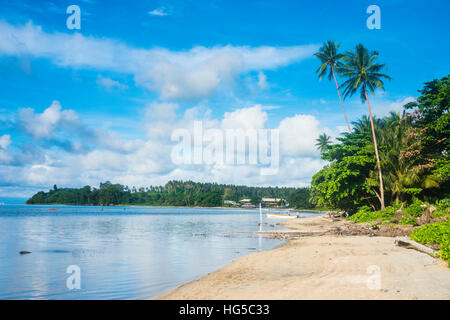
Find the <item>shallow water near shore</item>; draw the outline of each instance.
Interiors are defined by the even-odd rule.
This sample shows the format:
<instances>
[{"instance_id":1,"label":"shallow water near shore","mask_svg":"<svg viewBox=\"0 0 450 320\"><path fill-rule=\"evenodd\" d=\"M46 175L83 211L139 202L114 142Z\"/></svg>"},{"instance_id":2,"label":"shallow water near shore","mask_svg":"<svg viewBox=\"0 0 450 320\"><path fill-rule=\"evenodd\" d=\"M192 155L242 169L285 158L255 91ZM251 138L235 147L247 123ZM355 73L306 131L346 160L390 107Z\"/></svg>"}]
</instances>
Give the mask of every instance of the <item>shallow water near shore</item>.
<instances>
[{"instance_id":1,"label":"shallow water near shore","mask_svg":"<svg viewBox=\"0 0 450 320\"><path fill-rule=\"evenodd\" d=\"M267 239L251 232L259 230L259 210L215 209L201 208L122 207L51 206L2 205L0 209L0 299L151 299L181 284L196 279L229 263L235 259L253 252L270 249L282 244L280 240ZM68 289L66 282L71 275L67 270L72 265L78 266L80 271L81 289ZM277 220L264 218L264 230L273 230ZM316 213L302 213L301 217L312 216ZM30 251L30 254L19 254L20 251Z\"/></svg>"}]
</instances>

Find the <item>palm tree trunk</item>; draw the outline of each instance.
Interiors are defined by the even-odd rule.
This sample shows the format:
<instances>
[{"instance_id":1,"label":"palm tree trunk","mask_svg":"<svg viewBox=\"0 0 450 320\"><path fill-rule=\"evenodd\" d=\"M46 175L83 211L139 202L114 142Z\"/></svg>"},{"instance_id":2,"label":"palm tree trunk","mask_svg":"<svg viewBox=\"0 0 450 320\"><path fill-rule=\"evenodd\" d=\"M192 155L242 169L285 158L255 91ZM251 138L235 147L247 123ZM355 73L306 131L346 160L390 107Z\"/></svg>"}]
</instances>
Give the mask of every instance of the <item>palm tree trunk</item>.
<instances>
[{"instance_id":1,"label":"palm tree trunk","mask_svg":"<svg viewBox=\"0 0 450 320\"><path fill-rule=\"evenodd\" d=\"M374 127L373 119L371 111L370 103L366 88L364 84L364 89L366 98L368 105L370 119L372 132L375 151L376 155L378 171L379 172L380 188L380 198L381 210L385 210L384 195L384 189L383 184L382 171L379 156L376 138Z\"/></svg>"},{"instance_id":2,"label":"palm tree trunk","mask_svg":"<svg viewBox=\"0 0 450 320\"><path fill-rule=\"evenodd\" d=\"M331 67L332 72L335 82L337 90L338 93L341 106L345 119L346 122L348 127L349 133L351 133L351 128L346 115L343 105L340 93L338 84L335 76L334 69L335 68Z\"/></svg>"}]
</instances>

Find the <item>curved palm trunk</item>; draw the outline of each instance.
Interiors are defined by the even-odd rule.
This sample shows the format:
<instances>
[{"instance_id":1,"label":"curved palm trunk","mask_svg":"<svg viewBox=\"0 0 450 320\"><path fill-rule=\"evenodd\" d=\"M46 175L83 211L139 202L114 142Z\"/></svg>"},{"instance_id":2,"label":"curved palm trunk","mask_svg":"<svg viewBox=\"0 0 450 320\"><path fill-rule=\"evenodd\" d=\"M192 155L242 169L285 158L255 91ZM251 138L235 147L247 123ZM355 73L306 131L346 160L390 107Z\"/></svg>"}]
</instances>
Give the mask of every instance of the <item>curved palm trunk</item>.
<instances>
[{"instance_id":1,"label":"curved palm trunk","mask_svg":"<svg viewBox=\"0 0 450 320\"><path fill-rule=\"evenodd\" d=\"M364 84L364 89L366 98L368 105L370 119L372 132L375 151L376 154L377 164L379 174L380 186L380 193L379 198L381 206L381 210L385 210L384 195L384 188L383 184L382 171L379 156L376 138L371 110L369 98L367 92L366 87Z\"/></svg>"},{"instance_id":2,"label":"curved palm trunk","mask_svg":"<svg viewBox=\"0 0 450 320\"><path fill-rule=\"evenodd\" d=\"M334 69L335 68L331 67L332 72L335 82L337 90L338 93L341 106L345 119L346 123L348 127L349 133L351 133L351 128L346 115L343 105L340 93L338 84L335 76Z\"/></svg>"}]
</instances>

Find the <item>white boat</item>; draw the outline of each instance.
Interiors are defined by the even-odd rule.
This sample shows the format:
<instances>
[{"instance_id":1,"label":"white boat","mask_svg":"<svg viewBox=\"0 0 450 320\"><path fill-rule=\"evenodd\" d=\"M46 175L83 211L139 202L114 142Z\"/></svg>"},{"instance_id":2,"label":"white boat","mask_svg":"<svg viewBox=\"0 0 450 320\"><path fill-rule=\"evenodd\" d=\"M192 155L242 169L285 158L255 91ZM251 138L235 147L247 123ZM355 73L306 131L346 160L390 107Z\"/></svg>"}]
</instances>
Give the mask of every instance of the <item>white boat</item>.
<instances>
[{"instance_id":1,"label":"white boat","mask_svg":"<svg viewBox=\"0 0 450 320\"><path fill-rule=\"evenodd\" d=\"M266 215L266 217L271 218L291 219L299 218L298 217L298 215L290 214L273 213L267 212Z\"/></svg>"}]
</instances>

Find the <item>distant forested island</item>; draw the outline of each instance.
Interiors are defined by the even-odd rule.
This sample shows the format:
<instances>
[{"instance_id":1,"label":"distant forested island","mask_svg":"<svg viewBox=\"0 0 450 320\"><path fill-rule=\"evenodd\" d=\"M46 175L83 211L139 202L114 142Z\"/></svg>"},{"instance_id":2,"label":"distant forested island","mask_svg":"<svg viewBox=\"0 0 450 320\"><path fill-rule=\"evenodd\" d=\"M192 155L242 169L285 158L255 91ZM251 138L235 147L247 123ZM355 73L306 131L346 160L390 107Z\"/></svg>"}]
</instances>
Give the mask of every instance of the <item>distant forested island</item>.
<instances>
[{"instance_id":1,"label":"distant forested island","mask_svg":"<svg viewBox=\"0 0 450 320\"><path fill-rule=\"evenodd\" d=\"M241 186L211 183L201 183L189 181L170 181L163 186L152 186L137 189L108 181L100 184L98 188L87 186L80 188L59 188L55 185L49 192L38 192L25 202L29 204L56 204L79 205L98 205L102 206L117 205L138 205L161 206L189 206L212 207L229 206L244 200L251 204L256 205L265 197L279 200L279 205L293 208L312 209L316 207L309 202L310 196L310 188L274 187L259 187Z\"/></svg>"}]
</instances>

